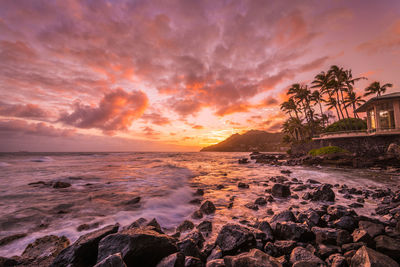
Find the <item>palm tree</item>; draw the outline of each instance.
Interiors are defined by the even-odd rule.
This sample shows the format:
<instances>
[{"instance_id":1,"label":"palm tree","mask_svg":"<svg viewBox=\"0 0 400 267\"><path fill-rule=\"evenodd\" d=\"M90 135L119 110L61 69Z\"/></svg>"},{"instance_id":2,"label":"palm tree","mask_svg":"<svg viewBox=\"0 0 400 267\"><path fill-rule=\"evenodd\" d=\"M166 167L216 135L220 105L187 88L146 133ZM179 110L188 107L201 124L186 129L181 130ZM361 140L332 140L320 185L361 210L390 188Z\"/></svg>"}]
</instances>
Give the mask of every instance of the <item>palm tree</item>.
<instances>
[{"instance_id":1,"label":"palm tree","mask_svg":"<svg viewBox=\"0 0 400 267\"><path fill-rule=\"evenodd\" d=\"M333 108L335 108L338 118L338 120L342 120L341 119L337 103L337 100L335 98L331 97L330 96L327 102L326 100L327 105L329 110Z\"/></svg>"},{"instance_id":2,"label":"palm tree","mask_svg":"<svg viewBox=\"0 0 400 267\"><path fill-rule=\"evenodd\" d=\"M290 118L292 118L292 112L294 112L296 116L297 119L299 119L297 108L297 106L293 99L294 98L289 98L288 101L283 102L281 105L280 109L283 111L284 111L289 114Z\"/></svg>"},{"instance_id":3,"label":"palm tree","mask_svg":"<svg viewBox=\"0 0 400 267\"><path fill-rule=\"evenodd\" d=\"M313 102L314 100L315 104L319 104L321 116L322 121L323 125L323 127L325 127L325 123L324 116L322 108L322 106L321 102L323 101L323 97L320 91L316 90L312 92L311 98Z\"/></svg>"},{"instance_id":4,"label":"palm tree","mask_svg":"<svg viewBox=\"0 0 400 267\"><path fill-rule=\"evenodd\" d=\"M331 75L330 82L333 90L336 94L337 101L337 105L342 116L344 119L344 115L342 109L342 104L344 104L344 100L343 91L346 91L345 76L345 71L341 68L335 65L333 65L328 72ZM347 117L349 119L349 115L346 107L344 107Z\"/></svg>"},{"instance_id":5,"label":"palm tree","mask_svg":"<svg viewBox=\"0 0 400 267\"><path fill-rule=\"evenodd\" d=\"M377 97L381 96L381 94L385 93L387 88L391 88L393 85L389 83L387 83L381 86L380 83L381 82L376 81L372 83L366 88L365 87L366 94L365 92L364 96L368 96L376 93Z\"/></svg>"},{"instance_id":6,"label":"palm tree","mask_svg":"<svg viewBox=\"0 0 400 267\"><path fill-rule=\"evenodd\" d=\"M356 106L360 106L361 104L366 102L367 101L363 100L361 96L357 96L355 92L354 91L350 91L352 92L349 92L347 97L345 99L346 106L352 106L353 112L355 118L359 118L356 112L355 113L356 107Z\"/></svg>"}]
</instances>

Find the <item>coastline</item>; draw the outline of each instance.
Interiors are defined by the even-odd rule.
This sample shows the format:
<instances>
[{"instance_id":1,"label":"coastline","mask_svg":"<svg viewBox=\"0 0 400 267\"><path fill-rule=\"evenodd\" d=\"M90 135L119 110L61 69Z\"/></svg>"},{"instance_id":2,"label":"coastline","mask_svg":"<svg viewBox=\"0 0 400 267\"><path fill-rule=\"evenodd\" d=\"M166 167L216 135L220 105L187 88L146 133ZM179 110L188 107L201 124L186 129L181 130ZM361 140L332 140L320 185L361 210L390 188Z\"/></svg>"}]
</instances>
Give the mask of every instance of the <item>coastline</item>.
<instances>
[{"instance_id":1,"label":"coastline","mask_svg":"<svg viewBox=\"0 0 400 267\"><path fill-rule=\"evenodd\" d=\"M191 202L197 208L190 218L175 226L175 229L167 229L154 218L139 219L128 225L101 226L99 230L88 230L75 242L70 242L64 237L47 236L39 239L27 248L21 256L0 259L4 266L26 266L30 265L51 266L94 266L106 266L110 262L117 262L121 266L192 266L236 266L244 262L249 266L361 266L354 265L366 259L376 259L380 262L389 262L396 266L400 250L399 241L400 191L384 187L380 188L373 185L365 188L350 186L344 183L330 184L320 183L318 176L300 180L292 175L291 166L280 166L281 175L267 177L262 181L232 180L232 186L236 187L238 193L231 195L228 201L222 205L212 196L225 190L222 185L215 185L211 188L195 186ZM213 220L216 213L246 209L252 211L257 210L257 216L244 219L232 218L230 223L221 223ZM265 193L256 198L248 198L246 203L241 202L240 197L246 198L255 187L263 187ZM375 214L370 216L357 214L363 205L373 205ZM290 199L290 205L283 209L275 211L268 207L278 204L284 206ZM137 244L140 244L141 250L137 252ZM151 261L147 260L149 254L153 256ZM310 208L301 210L302 205ZM153 255L154 250L160 252Z\"/></svg>"}]
</instances>

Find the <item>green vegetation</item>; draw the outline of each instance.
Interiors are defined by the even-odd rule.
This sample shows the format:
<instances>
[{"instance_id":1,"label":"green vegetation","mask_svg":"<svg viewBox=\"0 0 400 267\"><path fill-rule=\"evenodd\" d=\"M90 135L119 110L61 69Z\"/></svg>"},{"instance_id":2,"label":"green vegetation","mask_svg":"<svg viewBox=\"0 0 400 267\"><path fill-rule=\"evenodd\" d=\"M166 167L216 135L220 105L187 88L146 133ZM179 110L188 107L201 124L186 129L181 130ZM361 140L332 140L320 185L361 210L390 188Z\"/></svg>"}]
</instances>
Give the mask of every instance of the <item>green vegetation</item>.
<instances>
[{"instance_id":1,"label":"green vegetation","mask_svg":"<svg viewBox=\"0 0 400 267\"><path fill-rule=\"evenodd\" d=\"M333 64L327 72L323 71L316 75L310 85L295 83L287 91L288 100L281 104L281 110L288 114L289 118L283 123L284 142L289 144L306 142L314 136L324 132L330 132L366 129L366 123L359 119L355 109L366 101L354 91L355 82L367 78L363 77L353 77L351 69L346 70ZM365 90L366 92L364 96L375 94L379 97L385 90L393 85L388 83L382 85L378 82L372 82ZM330 121L337 119L339 121L332 124ZM328 111L333 109L334 113Z\"/></svg>"},{"instance_id":2,"label":"green vegetation","mask_svg":"<svg viewBox=\"0 0 400 267\"><path fill-rule=\"evenodd\" d=\"M339 153L350 153L350 152L346 150L336 146L328 146L317 149L313 149L308 152L309 155L313 156L317 156L330 154Z\"/></svg>"},{"instance_id":3,"label":"green vegetation","mask_svg":"<svg viewBox=\"0 0 400 267\"><path fill-rule=\"evenodd\" d=\"M346 118L333 123L330 125L326 127L325 132L331 132L350 131L365 130L367 129L367 125L366 121L358 118Z\"/></svg>"}]
</instances>

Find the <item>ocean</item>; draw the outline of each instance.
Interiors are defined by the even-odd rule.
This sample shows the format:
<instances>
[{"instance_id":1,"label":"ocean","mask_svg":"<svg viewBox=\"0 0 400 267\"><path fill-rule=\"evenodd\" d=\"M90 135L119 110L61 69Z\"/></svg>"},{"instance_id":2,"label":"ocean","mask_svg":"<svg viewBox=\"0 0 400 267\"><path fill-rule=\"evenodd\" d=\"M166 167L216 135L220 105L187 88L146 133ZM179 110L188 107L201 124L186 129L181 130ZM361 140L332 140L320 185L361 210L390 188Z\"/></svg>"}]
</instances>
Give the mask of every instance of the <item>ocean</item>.
<instances>
[{"instance_id":1,"label":"ocean","mask_svg":"<svg viewBox=\"0 0 400 267\"><path fill-rule=\"evenodd\" d=\"M207 152L179 153L133 153L0 153L0 239L15 234L26 234L26 236L0 246L0 256L20 255L28 244L45 235L66 235L72 243L81 235L107 225L117 223L124 227L141 217L149 219L156 218L166 233L174 233L174 228L187 218L196 224L206 219L213 221L213 234L207 238L212 240L222 225L228 222L243 223L273 216L266 209L276 212L290 207L299 211L318 206L322 203L300 204L302 192L295 192L300 198L277 199L256 211L244 206L248 203L252 203L257 198L268 194L264 191L271 187L270 177L282 175L281 170L291 170L289 180L295 178L304 182L311 178L322 183L338 184L358 188L390 188L396 191L399 187L399 175L377 170L368 170L320 167L300 167L274 166L258 164L253 161L248 164L238 164L238 159L249 156L249 153L229 153ZM217 207L216 213L200 219L191 218L192 213L199 209L199 205L188 203L195 198L212 201ZM374 200L366 199L363 207L354 209L360 215L372 216L377 204ZM345 199L335 188L336 198L343 205L354 203L356 199ZM68 188L53 188L52 184L59 181L71 184ZM92 229L78 231L77 227L83 224L92 225ZM250 189L240 189L237 185L240 181L249 184ZM197 189L204 189L204 196L193 196ZM234 197L234 205L232 209L226 208ZM136 197L140 197L140 203L133 203Z\"/></svg>"}]
</instances>

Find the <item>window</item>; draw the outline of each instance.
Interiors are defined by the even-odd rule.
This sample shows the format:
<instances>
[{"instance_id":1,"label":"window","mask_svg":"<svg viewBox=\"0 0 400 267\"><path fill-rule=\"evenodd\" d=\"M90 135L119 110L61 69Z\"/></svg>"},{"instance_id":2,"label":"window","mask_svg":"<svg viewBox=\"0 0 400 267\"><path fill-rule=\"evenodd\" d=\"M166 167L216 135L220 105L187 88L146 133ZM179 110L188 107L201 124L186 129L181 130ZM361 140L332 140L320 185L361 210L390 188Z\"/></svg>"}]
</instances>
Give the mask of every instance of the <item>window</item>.
<instances>
[{"instance_id":1,"label":"window","mask_svg":"<svg viewBox=\"0 0 400 267\"><path fill-rule=\"evenodd\" d=\"M376 129L376 125L375 114L374 109L372 109L368 111L368 115L367 116L370 123L370 128L372 129Z\"/></svg>"},{"instance_id":2,"label":"window","mask_svg":"<svg viewBox=\"0 0 400 267\"><path fill-rule=\"evenodd\" d=\"M391 103L384 103L377 106L377 113L379 121L379 125L381 129L395 129L394 114L393 104Z\"/></svg>"}]
</instances>

